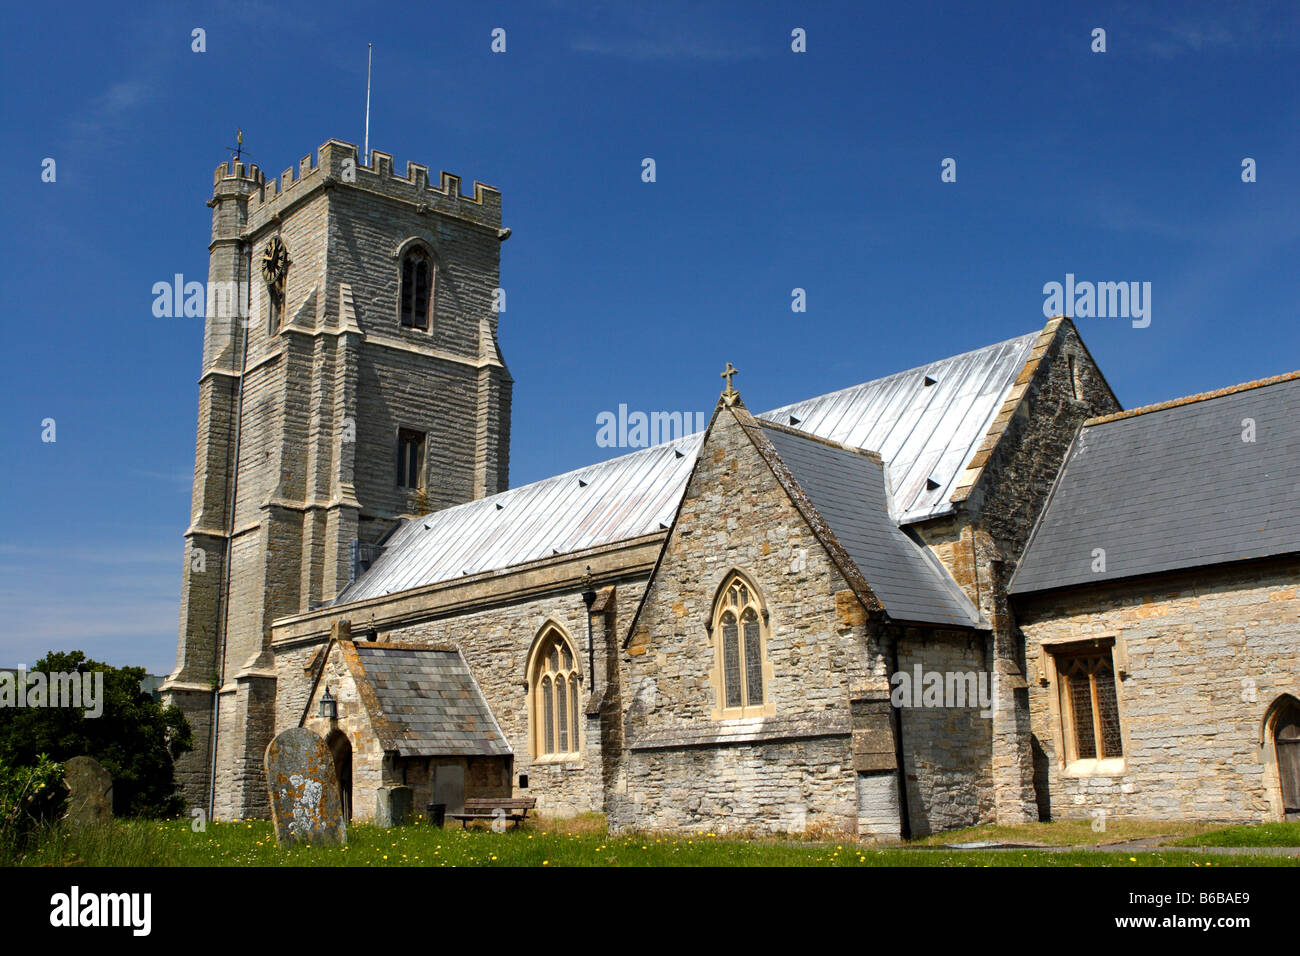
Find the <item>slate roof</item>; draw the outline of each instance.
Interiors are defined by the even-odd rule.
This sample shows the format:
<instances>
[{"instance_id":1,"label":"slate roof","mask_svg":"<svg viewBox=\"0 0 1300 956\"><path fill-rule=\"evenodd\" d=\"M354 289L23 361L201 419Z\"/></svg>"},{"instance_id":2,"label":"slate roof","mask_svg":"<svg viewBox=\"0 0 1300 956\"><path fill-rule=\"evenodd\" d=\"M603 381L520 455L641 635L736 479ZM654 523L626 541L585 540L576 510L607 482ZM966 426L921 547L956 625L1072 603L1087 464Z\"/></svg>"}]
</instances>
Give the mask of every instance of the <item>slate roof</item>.
<instances>
[{"instance_id":1,"label":"slate roof","mask_svg":"<svg viewBox=\"0 0 1300 956\"><path fill-rule=\"evenodd\" d=\"M1300 377L1298 373L1086 422L1070 452L1010 584L1011 593L1020 594L1226 562L1300 552ZM1105 550L1105 572L1092 572L1093 549ZM1242 441L1244 419L1255 421L1255 442Z\"/></svg>"},{"instance_id":2,"label":"slate roof","mask_svg":"<svg viewBox=\"0 0 1300 956\"><path fill-rule=\"evenodd\" d=\"M699 433L404 522L385 543L384 551L368 570L334 599L335 605L366 599L660 532L670 526L704 435ZM877 451L888 464L898 523L923 520L953 510L950 498L1041 334L1035 332L768 412L760 417L850 446Z\"/></svg>"},{"instance_id":3,"label":"slate roof","mask_svg":"<svg viewBox=\"0 0 1300 956\"><path fill-rule=\"evenodd\" d=\"M890 514L885 468L869 455L760 422L764 434L807 497L893 620L968 627L983 625L977 611L927 549L907 536Z\"/></svg>"},{"instance_id":4,"label":"slate roof","mask_svg":"<svg viewBox=\"0 0 1300 956\"><path fill-rule=\"evenodd\" d=\"M371 712L372 724L385 751L395 751L403 756L504 756L512 753L460 651L359 642L354 644L361 672L355 675L363 698Z\"/></svg>"}]
</instances>

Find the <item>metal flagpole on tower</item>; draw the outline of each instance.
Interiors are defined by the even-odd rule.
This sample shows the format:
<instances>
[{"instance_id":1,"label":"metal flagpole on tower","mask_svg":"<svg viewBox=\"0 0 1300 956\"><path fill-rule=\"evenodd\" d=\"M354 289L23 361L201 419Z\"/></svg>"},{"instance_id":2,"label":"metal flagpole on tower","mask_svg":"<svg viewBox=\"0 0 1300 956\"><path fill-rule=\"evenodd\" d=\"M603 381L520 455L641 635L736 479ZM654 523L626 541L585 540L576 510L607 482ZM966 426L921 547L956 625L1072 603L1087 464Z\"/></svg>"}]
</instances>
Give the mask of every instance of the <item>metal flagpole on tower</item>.
<instances>
[{"instance_id":1,"label":"metal flagpole on tower","mask_svg":"<svg viewBox=\"0 0 1300 956\"><path fill-rule=\"evenodd\" d=\"M368 139L370 108L371 74L371 68L373 49L373 43L368 43L367 85L366 98L365 123L364 143L363 150L363 165L368 167Z\"/></svg>"}]
</instances>

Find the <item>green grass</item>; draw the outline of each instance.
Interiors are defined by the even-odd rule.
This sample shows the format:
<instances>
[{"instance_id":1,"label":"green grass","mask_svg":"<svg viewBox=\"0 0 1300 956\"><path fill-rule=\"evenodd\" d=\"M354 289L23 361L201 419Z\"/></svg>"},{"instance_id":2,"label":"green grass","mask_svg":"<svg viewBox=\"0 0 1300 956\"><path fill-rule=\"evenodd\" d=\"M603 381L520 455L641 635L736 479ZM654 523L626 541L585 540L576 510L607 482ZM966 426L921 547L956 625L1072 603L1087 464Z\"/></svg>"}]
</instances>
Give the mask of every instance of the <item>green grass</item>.
<instances>
[{"instance_id":1,"label":"green grass","mask_svg":"<svg viewBox=\"0 0 1300 956\"><path fill-rule=\"evenodd\" d=\"M1049 846L1097 846L1153 837L1180 837L1203 833L1215 829L1216 825L1207 823L1118 819L1106 821L1105 831L1094 831L1091 818L1013 825L986 825L944 832L916 840L912 845L931 846L982 841ZM1197 842L1188 845L1209 845Z\"/></svg>"},{"instance_id":2,"label":"green grass","mask_svg":"<svg viewBox=\"0 0 1300 956\"><path fill-rule=\"evenodd\" d=\"M612 866L1182 866L1298 865L1293 858L1212 855L1185 849L1117 853L1092 850L952 851L906 847L877 850L849 842L794 842L775 839L725 839L703 835L621 835L616 838L579 825L573 833L532 827L497 834L486 830L435 829L424 824L387 830L361 824L350 827L347 848L277 848L269 822L210 823L205 833L192 833L188 819L161 822L117 821L107 827L71 833L55 829L21 858L2 861L10 864L45 866Z\"/></svg>"},{"instance_id":3,"label":"green grass","mask_svg":"<svg viewBox=\"0 0 1300 956\"><path fill-rule=\"evenodd\" d=\"M1300 822L1278 822L1259 824L1234 826L1216 830L1202 835L1187 837L1169 844L1176 846L1265 847L1300 847Z\"/></svg>"}]
</instances>

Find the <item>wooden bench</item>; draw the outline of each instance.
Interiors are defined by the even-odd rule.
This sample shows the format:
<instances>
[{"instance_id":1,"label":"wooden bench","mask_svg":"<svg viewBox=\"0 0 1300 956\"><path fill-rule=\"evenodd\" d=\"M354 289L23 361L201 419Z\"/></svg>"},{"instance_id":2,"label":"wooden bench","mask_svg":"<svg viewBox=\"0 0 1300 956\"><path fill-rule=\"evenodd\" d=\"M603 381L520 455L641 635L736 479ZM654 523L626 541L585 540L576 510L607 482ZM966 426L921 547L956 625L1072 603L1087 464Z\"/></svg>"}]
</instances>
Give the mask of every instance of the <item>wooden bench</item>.
<instances>
[{"instance_id":1,"label":"wooden bench","mask_svg":"<svg viewBox=\"0 0 1300 956\"><path fill-rule=\"evenodd\" d=\"M493 820L499 818L499 813L505 815L500 818L509 820L517 826L526 818L528 811L536 807L536 798L470 798L465 800L463 812L445 814L450 819L460 820L465 829L471 820Z\"/></svg>"}]
</instances>

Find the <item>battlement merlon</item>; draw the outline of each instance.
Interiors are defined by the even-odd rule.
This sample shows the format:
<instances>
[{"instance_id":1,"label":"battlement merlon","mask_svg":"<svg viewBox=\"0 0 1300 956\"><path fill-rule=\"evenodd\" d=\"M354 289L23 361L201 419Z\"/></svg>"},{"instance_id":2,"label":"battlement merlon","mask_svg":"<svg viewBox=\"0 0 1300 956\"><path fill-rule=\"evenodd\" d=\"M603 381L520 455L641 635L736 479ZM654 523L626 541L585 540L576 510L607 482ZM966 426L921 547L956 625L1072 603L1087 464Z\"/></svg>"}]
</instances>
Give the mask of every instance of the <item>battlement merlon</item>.
<instances>
[{"instance_id":1,"label":"battlement merlon","mask_svg":"<svg viewBox=\"0 0 1300 956\"><path fill-rule=\"evenodd\" d=\"M501 226L501 195L498 189L476 181L471 196L462 192L460 177L441 171L439 185L429 183L428 167L411 162L407 162L405 178L394 174L392 155L371 149L369 165L361 165L356 145L332 139L320 147L315 156L307 155L276 178L267 179L257 167L235 162L224 163L217 167L214 183L214 200L233 195L247 195L247 225L253 232L320 188L351 188L376 194L423 209L467 221L495 231Z\"/></svg>"}]
</instances>

